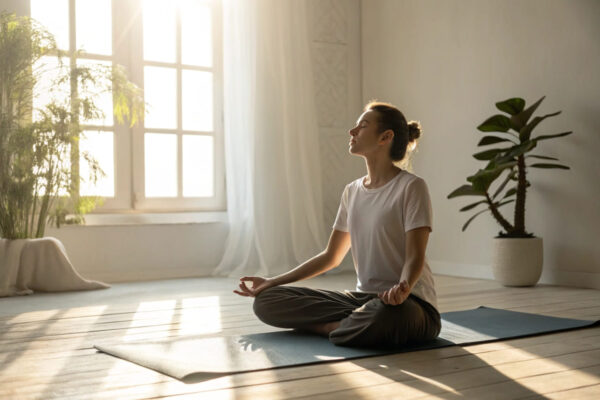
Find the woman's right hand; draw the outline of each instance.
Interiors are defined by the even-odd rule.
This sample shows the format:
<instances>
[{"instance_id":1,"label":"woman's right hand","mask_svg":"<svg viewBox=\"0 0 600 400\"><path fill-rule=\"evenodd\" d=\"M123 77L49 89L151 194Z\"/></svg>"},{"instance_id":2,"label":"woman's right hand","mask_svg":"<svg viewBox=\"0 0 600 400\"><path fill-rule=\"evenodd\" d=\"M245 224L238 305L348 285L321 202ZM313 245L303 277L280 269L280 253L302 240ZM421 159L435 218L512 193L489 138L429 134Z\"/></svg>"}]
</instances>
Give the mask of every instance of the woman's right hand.
<instances>
[{"instance_id":1,"label":"woman's right hand","mask_svg":"<svg viewBox=\"0 0 600 400\"><path fill-rule=\"evenodd\" d=\"M233 292L241 296L250 297L254 297L264 290L270 287L275 286L272 280L267 278L259 277L241 277L239 286L240 290L234 290ZM246 280L252 283L251 287L246 286Z\"/></svg>"}]
</instances>

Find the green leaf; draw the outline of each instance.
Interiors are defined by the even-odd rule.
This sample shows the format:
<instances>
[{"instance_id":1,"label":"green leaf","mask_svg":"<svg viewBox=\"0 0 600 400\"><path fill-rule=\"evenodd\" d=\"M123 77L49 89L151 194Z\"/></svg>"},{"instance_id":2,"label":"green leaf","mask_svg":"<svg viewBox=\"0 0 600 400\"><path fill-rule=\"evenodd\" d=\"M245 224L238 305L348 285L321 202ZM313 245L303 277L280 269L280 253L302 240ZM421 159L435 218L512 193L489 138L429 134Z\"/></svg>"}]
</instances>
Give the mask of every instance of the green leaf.
<instances>
[{"instance_id":1,"label":"green leaf","mask_svg":"<svg viewBox=\"0 0 600 400\"><path fill-rule=\"evenodd\" d=\"M465 231L469 224L479 215L485 212L490 211L488 207L487 209L482 210L470 217L464 225L463 224L462 231ZM508 200L504 202L500 203L496 203L496 205L498 208L506 204L508 204L515 201L514 200L513 198L512 200Z\"/></svg>"},{"instance_id":2,"label":"green leaf","mask_svg":"<svg viewBox=\"0 0 600 400\"><path fill-rule=\"evenodd\" d=\"M511 200L507 200L500 203L495 203L497 208L499 208L505 205L510 203L515 202L515 199L509 199Z\"/></svg>"},{"instance_id":3,"label":"green leaf","mask_svg":"<svg viewBox=\"0 0 600 400\"><path fill-rule=\"evenodd\" d=\"M501 111L503 111L511 115L515 115L519 113L524 110L525 104L525 100L521 98L511 98L504 101L496 103L496 107Z\"/></svg>"},{"instance_id":4,"label":"green leaf","mask_svg":"<svg viewBox=\"0 0 600 400\"><path fill-rule=\"evenodd\" d=\"M537 141L533 140L530 141L528 140L516 146L513 146L510 150L505 156L501 157L496 161L499 163L504 163L512 161L517 157L530 151L537 146Z\"/></svg>"},{"instance_id":5,"label":"green leaf","mask_svg":"<svg viewBox=\"0 0 600 400\"><path fill-rule=\"evenodd\" d=\"M483 200L476 202L461 208L459 211L467 211L477 206L477 205L486 203L487 205L487 200Z\"/></svg>"},{"instance_id":6,"label":"green leaf","mask_svg":"<svg viewBox=\"0 0 600 400\"><path fill-rule=\"evenodd\" d=\"M504 148L502 149L492 149L480 152L473 155L473 157L477 159L478 160L489 160L493 159L496 155L503 152L507 150L508 149Z\"/></svg>"},{"instance_id":7,"label":"green leaf","mask_svg":"<svg viewBox=\"0 0 600 400\"><path fill-rule=\"evenodd\" d=\"M553 113L542 116L535 117L533 120L520 130L519 138L522 141L530 140L529 139L533 130L540 122L549 117L555 116L561 113L561 111L560 111Z\"/></svg>"},{"instance_id":8,"label":"green leaf","mask_svg":"<svg viewBox=\"0 0 600 400\"><path fill-rule=\"evenodd\" d=\"M503 142L508 142L515 143L510 140L505 138L501 138L496 136L485 136L479 141L478 146L482 146Z\"/></svg>"},{"instance_id":9,"label":"green leaf","mask_svg":"<svg viewBox=\"0 0 600 400\"><path fill-rule=\"evenodd\" d=\"M532 139L532 140L536 141L545 140L547 139L559 137L566 136L573 133L572 131L568 131L570 132L565 132L557 134L549 135L542 135Z\"/></svg>"},{"instance_id":10,"label":"green leaf","mask_svg":"<svg viewBox=\"0 0 600 400\"><path fill-rule=\"evenodd\" d=\"M477 191L470 185L465 184L456 189L447 196L448 199L460 196L472 195L479 196L484 196L485 194L486 193Z\"/></svg>"},{"instance_id":11,"label":"green leaf","mask_svg":"<svg viewBox=\"0 0 600 400\"><path fill-rule=\"evenodd\" d=\"M507 175L505 179L493 195L492 199L495 199L502 191L511 179L512 178L516 176L516 171L512 170L507 174Z\"/></svg>"},{"instance_id":12,"label":"green leaf","mask_svg":"<svg viewBox=\"0 0 600 400\"><path fill-rule=\"evenodd\" d=\"M503 164L497 165L493 162L490 162L486 168L487 169L481 169L475 174L467 178L467 181L471 182L474 189L480 192L486 193L493 181L498 178L504 169L513 167L517 162L511 162Z\"/></svg>"},{"instance_id":13,"label":"green leaf","mask_svg":"<svg viewBox=\"0 0 600 400\"><path fill-rule=\"evenodd\" d=\"M503 197L502 199L512 196L517 193L517 186L515 186L507 191ZM532 184L528 181L526 181L526 188L530 187L531 185Z\"/></svg>"},{"instance_id":14,"label":"green leaf","mask_svg":"<svg viewBox=\"0 0 600 400\"><path fill-rule=\"evenodd\" d=\"M470 217L463 226L461 231L465 231L469 224L479 215L485 212L490 211L489 209L486 209L482 210Z\"/></svg>"},{"instance_id":15,"label":"green leaf","mask_svg":"<svg viewBox=\"0 0 600 400\"><path fill-rule=\"evenodd\" d=\"M526 158L535 158L540 159L551 160L558 161L558 158L551 157L547 156L535 155L528 155L530 156L526 156Z\"/></svg>"},{"instance_id":16,"label":"green leaf","mask_svg":"<svg viewBox=\"0 0 600 400\"><path fill-rule=\"evenodd\" d=\"M483 132L507 132L511 127L509 118L504 115L498 114L486 119L482 124L477 127L477 129Z\"/></svg>"},{"instance_id":17,"label":"green leaf","mask_svg":"<svg viewBox=\"0 0 600 400\"><path fill-rule=\"evenodd\" d=\"M541 163L537 163L529 166L530 167L538 168L551 169L570 169L570 167L563 165L559 164Z\"/></svg>"},{"instance_id":18,"label":"green leaf","mask_svg":"<svg viewBox=\"0 0 600 400\"><path fill-rule=\"evenodd\" d=\"M515 201L516 200L512 199L510 200L504 201L500 203L496 203L496 207L498 207L498 208L504 205L511 203Z\"/></svg>"},{"instance_id":19,"label":"green leaf","mask_svg":"<svg viewBox=\"0 0 600 400\"><path fill-rule=\"evenodd\" d=\"M528 108L515 115L511 116L510 121L513 127L519 132L528 122L530 118L535 111L544 99L546 97L544 96Z\"/></svg>"}]
</instances>

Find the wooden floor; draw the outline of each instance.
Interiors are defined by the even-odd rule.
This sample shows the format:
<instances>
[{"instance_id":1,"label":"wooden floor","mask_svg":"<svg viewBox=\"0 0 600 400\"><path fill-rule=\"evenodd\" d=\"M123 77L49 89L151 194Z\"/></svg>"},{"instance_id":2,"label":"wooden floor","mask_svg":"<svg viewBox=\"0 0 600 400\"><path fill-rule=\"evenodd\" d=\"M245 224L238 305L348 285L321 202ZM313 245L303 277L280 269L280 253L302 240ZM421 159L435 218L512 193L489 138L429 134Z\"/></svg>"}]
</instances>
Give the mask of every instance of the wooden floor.
<instances>
[{"instance_id":1,"label":"wooden floor","mask_svg":"<svg viewBox=\"0 0 600 400\"><path fill-rule=\"evenodd\" d=\"M0 399L135 399L158 398L181 399L258 399L283 398L338 399L434 399L510 399L533 398L566 399L600 399L600 328L591 328L563 333L463 347L452 347L356 360L233 375L193 384L186 384L148 369L95 351L92 345L121 340L144 340L198 334L239 334L273 330L256 319L252 313L251 300L234 295L231 291L235 287L234 279L204 278L114 285L110 290L55 294L38 294L28 297L0 299ZM436 282L441 312L473 308L481 305L549 315L587 319L600 319L600 291L546 286L531 288L504 288L491 281L436 276ZM338 289L353 288L354 275L328 275L304 282L305 286Z\"/></svg>"}]
</instances>

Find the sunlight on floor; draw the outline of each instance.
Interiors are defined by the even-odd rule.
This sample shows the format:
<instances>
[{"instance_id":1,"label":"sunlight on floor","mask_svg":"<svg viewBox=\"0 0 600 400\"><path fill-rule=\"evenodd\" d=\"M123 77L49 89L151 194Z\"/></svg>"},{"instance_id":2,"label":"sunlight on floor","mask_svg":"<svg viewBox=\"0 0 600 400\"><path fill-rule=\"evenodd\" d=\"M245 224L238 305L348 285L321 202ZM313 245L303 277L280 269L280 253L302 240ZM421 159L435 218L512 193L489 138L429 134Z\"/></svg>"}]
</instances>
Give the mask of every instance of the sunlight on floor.
<instances>
[{"instance_id":1,"label":"sunlight on floor","mask_svg":"<svg viewBox=\"0 0 600 400\"><path fill-rule=\"evenodd\" d=\"M597 364L600 357L600 350L594 350L582 352L576 351L587 338L579 338L577 342L568 342L555 343L551 346L543 343L526 348L528 349L514 347L504 343L493 344L495 349L491 351L476 354L476 346L462 348L477 357L508 381L512 381L535 394L541 396L559 388L575 388L590 385L598 384ZM584 369L591 368L589 372Z\"/></svg>"},{"instance_id":2,"label":"sunlight on floor","mask_svg":"<svg viewBox=\"0 0 600 400\"><path fill-rule=\"evenodd\" d=\"M138 340L147 335L147 333L152 332L151 339L161 339L169 336L171 331L159 329L152 329L155 327L171 324L177 301L175 300L166 300L162 301L141 302L138 307L132 319L129 327L122 338L123 341L131 341Z\"/></svg>"},{"instance_id":3,"label":"sunlight on floor","mask_svg":"<svg viewBox=\"0 0 600 400\"><path fill-rule=\"evenodd\" d=\"M416 374L406 370L400 370L405 374L415 379L436 387L441 389L441 390L449 392L455 395L462 395L453 388L440 382L430 378Z\"/></svg>"},{"instance_id":4,"label":"sunlight on floor","mask_svg":"<svg viewBox=\"0 0 600 400\"><path fill-rule=\"evenodd\" d=\"M8 320L8 324L14 324L35 321L42 321L47 320L51 318L56 315L59 310L48 310L44 311L27 312L15 315L14 317Z\"/></svg>"},{"instance_id":5,"label":"sunlight on floor","mask_svg":"<svg viewBox=\"0 0 600 400\"><path fill-rule=\"evenodd\" d=\"M191 335L196 334L219 333L222 329L221 319L220 300L218 296L211 296L209 297L201 297L189 298L181 300L182 307L179 326L177 330L177 336Z\"/></svg>"},{"instance_id":6,"label":"sunlight on floor","mask_svg":"<svg viewBox=\"0 0 600 400\"><path fill-rule=\"evenodd\" d=\"M39 372L35 374L35 385L27 385L26 390L31 390L37 393L44 393L53 383L56 377L63 373L63 369L68 366L69 357L55 358L48 351L46 342L39 342L22 341L29 344L10 360L2 360L2 366L0 376L20 376L27 380L28 372L23 370L23 364L29 361L16 362L17 360L36 359L35 365ZM2 339L12 333L17 338L22 335L24 340L33 332L39 335L55 336L53 340L62 340L60 336L65 334L64 318L81 316L82 307L74 309L60 310L52 310L40 312L18 314L8 322L14 326L3 334ZM86 307L85 309L95 315L86 318L84 322L77 325L78 331L85 332L77 337L71 337L68 347L60 351L61 355L65 355L70 351L76 352L78 348L85 346L86 335L90 327L94 325L107 306ZM43 368L47 362L51 367Z\"/></svg>"}]
</instances>

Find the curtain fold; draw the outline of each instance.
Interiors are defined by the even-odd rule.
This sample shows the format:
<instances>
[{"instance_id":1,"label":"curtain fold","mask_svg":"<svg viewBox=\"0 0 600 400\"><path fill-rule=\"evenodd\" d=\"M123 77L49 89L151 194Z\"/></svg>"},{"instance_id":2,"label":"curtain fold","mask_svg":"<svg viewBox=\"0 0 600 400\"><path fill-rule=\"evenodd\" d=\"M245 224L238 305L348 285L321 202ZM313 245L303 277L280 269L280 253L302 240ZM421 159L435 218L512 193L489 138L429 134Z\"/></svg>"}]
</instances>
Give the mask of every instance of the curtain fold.
<instances>
[{"instance_id":1,"label":"curtain fold","mask_svg":"<svg viewBox=\"0 0 600 400\"><path fill-rule=\"evenodd\" d=\"M314 95L306 2L291 0L223 0L224 106L225 147L229 233L223 257L213 274L234 277L253 274L268 276L286 271L322 250L326 244L323 216L318 127Z\"/></svg>"}]
</instances>

